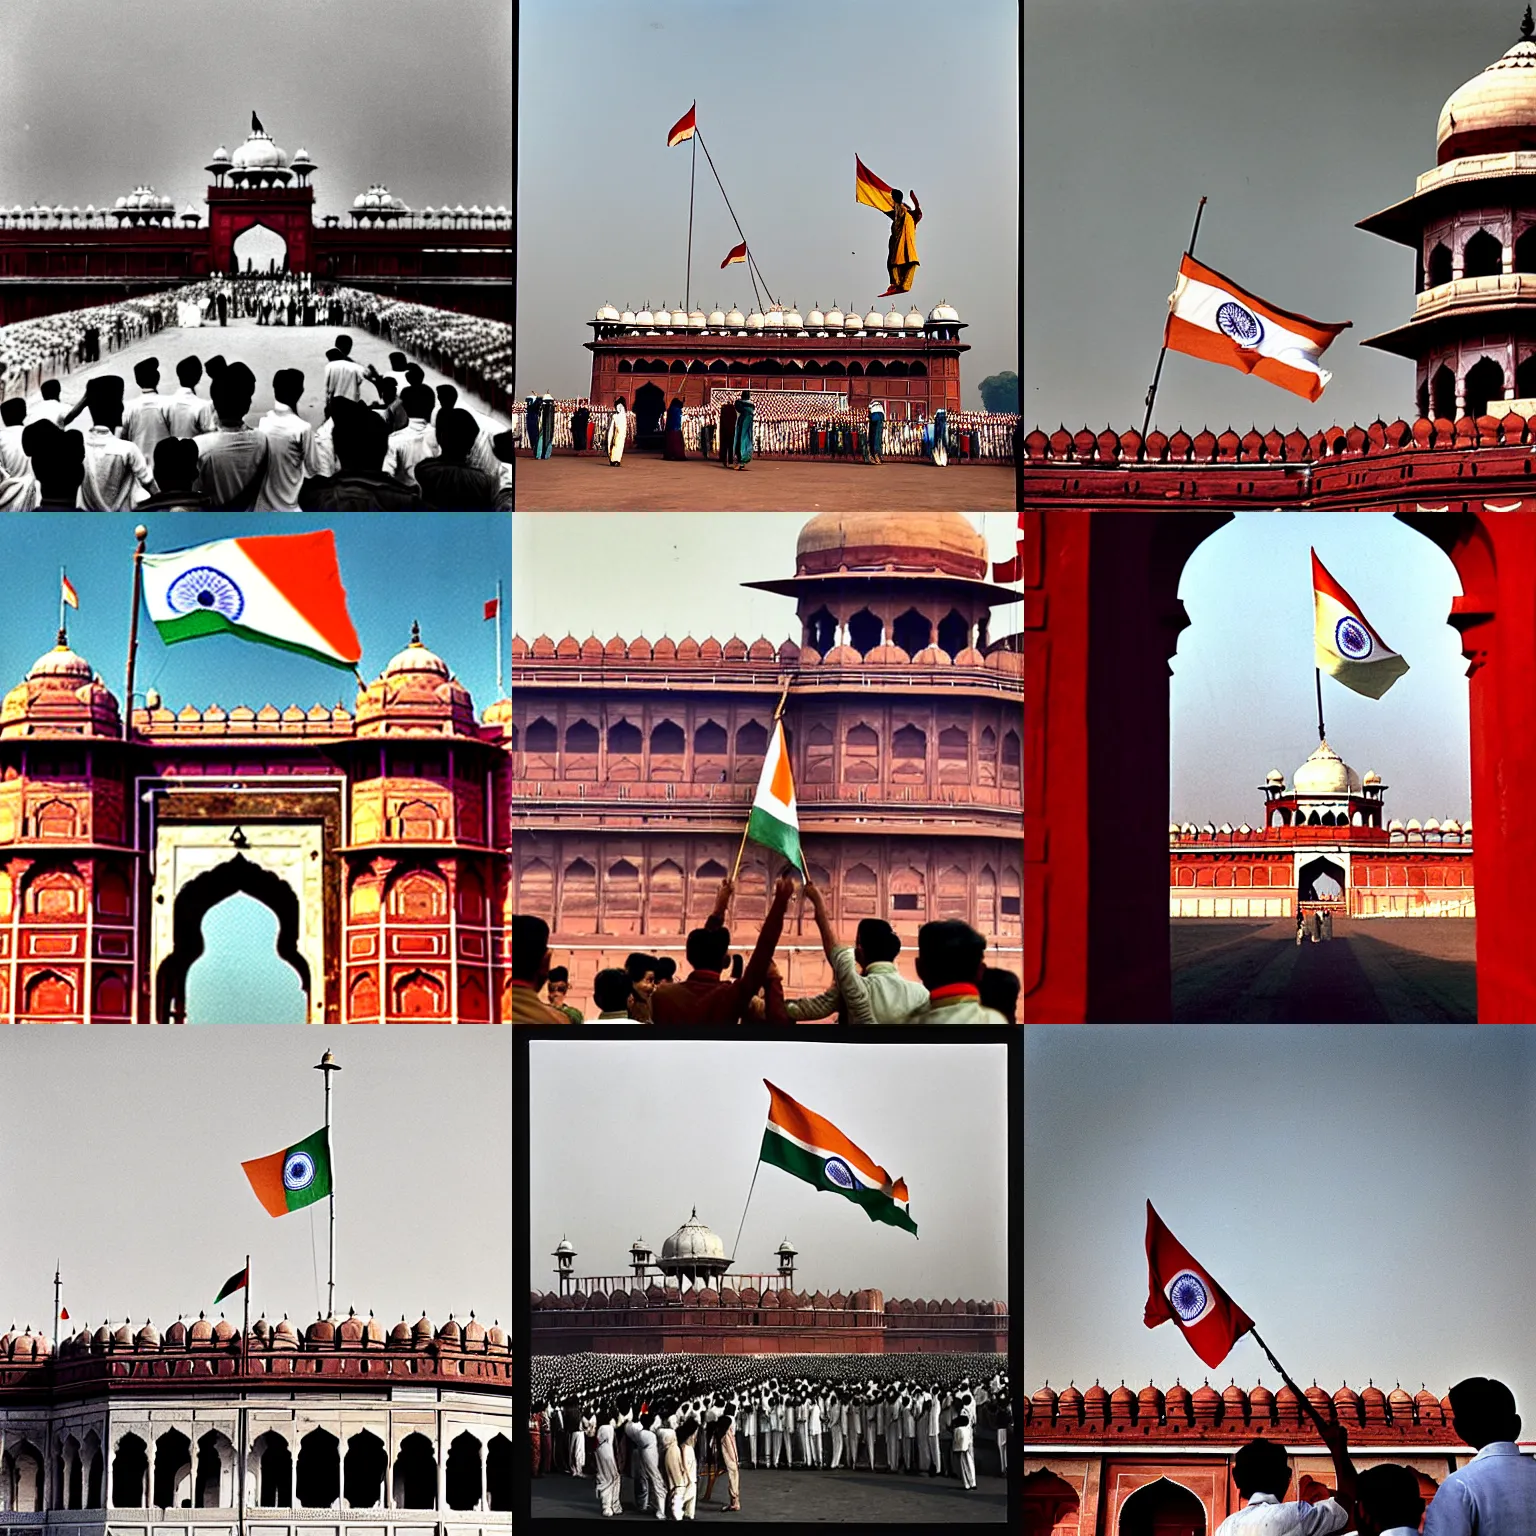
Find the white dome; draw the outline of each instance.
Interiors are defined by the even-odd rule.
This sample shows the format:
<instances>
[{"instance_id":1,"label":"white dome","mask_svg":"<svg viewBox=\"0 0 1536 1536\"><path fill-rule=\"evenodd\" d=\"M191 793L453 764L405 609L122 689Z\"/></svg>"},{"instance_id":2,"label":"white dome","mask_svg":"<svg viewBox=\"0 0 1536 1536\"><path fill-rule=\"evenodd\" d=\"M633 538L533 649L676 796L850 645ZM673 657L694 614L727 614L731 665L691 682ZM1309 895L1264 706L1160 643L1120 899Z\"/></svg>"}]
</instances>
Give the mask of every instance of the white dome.
<instances>
[{"instance_id":1,"label":"white dome","mask_svg":"<svg viewBox=\"0 0 1536 1536\"><path fill-rule=\"evenodd\" d=\"M787 329L801 330L805 323L799 312L792 307L784 316L784 324Z\"/></svg>"},{"instance_id":2,"label":"white dome","mask_svg":"<svg viewBox=\"0 0 1536 1536\"><path fill-rule=\"evenodd\" d=\"M884 317L883 325L888 329L899 330L903 328L904 324L902 313L897 308L892 308Z\"/></svg>"},{"instance_id":3,"label":"white dome","mask_svg":"<svg viewBox=\"0 0 1536 1536\"><path fill-rule=\"evenodd\" d=\"M637 316L627 306L619 317L622 324L633 324L637 322Z\"/></svg>"},{"instance_id":4,"label":"white dome","mask_svg":"<svg viewBox=\"0 0 1536 1536\"><path fill-rule=\"evenodd\" d=\"M1441 830L1439 821L1435 818L1431 817L1423 823L1423 828L1426 832L1431 831L1437 831Z\"/></svg>"},{"instance_id":5,"label":"white dome","mask_svg":"<svg viewBox=\"0 0 1536 1536\"><path fill-rule=\"evenodd\" d=\"M695 1213L663 1243L660 1256L663 1261L711 1260L722 1261L726 1259L721 1238L698 1219Z\"/></svg>"},{"instance_id":6,"label":"white dome","mask_svg":"<svg viewBox=\"0 0 1536 1536\"><path fill-rule=\"evenodd\" d=\"M1421 823L1415 818L1410 818L1407 824L1407 830L1410 832L1422 831Z\"/></svg>"},{"instance_id":7,"label":"white dome","mask_svg":"<svg viewBox=\"0 0 1536 1536\"><path fill-rule=\"evenodd\" d=\"M87 684L92 678L92 671L88 662L70 649L62 639L55 647L36 660L28 674L29 678L52 676L66 677Z\"/></svg>"},{"instance_id":8,"label":"white dome","mask_svg":"<svg viewBox=\"0 0 1536 1536\"><path fill-rule=\"evenodd\" d=\"M1270 784L1279 785L1284 785L1284 775L1279 769L1271 769L1266 775L1266 782Z\"/></svg>"},{"instance_id":9,"label":"white dome","mask_svg":"<svg viewBox=\"0 0 1536 1536\"><path fill-rule=\"evenodd\" d=\"M827 329L841 329L844 322L843 312L835 306L825 314L824 321Z\"/></svg>"},{"instance_id":10,"label":"white dome","mask_svg":"<svg viewBox=\"0 0 1536 1536\"><path fill-rule=\"evenodd\" d=\"M764 316L759 312L755 310L747 317L746 324L746 328L750 330L761 330L764 326Z\"/></svg>"},{"instance_id":11,"label":"white dome","mask_svg":"<svg viewBox=\"0 0 1536 1536\"><path fill-rule=\"evenodd\" d=\"M908 313L906 317L906 328L911 329L922 329L925 323L922 313L914 306Z\"/></svg>"},{"instance_id":12,"label":"white dome","mask_svg":"<svg viewBox=\"0 0 1536 1536\"><path fill-rule=\"evenodd\" d=\"M1293 774L1293 788L1298 795L1346 795L1358 793L1362 787L1359 776L1343 762L1325 740Z\"/></svg>"},{"instance_id":13,"label":"white dome","mask_svg":"<svg viewBox=\"0 0 1536 1536\"><path fill-rule=\"evenodd\" d=\"M689 314L680 308L671 312L670 321L675 328L687 328L689 320Z\"/></svg>"},{"instance_id":14,"label":"white dome","mask_svg":"<svg viewBox=\"0 0 1536 1536\"><path fill-rule=\"evenodd\" d=\"M886 319L878 309L872 309L864 318L864 324L866 328L873 329L883 328Z\"/></svg>"},{"instance_id":15,"label":"white dome","mask_svg":"<svg viewBox=\"0 0 1536 1536\"><path fill-rule=\"evenodd\" d=\"M235 152L230 161L235 170L276 172L286 170L290 163L289 157L264 130L253 132Z\"/></svg>"},{"instance_id":16,"label":"white dome","mask_svg":"<svg viewBox=\"0 0 1536 1536\"><path fill-rule=\"evenodd\" d=\"M957 311L945 301L941 300L939 304L931 311L928 318L932 322L958 322L959 318Z\"/></svg>"},{"instance_id":17,"label":"white dome","mask_svg":"<svg viewBox=\"0 0 1536 1536\"><path fill-rule=\"evenodd\" d=\"M656 323L655 317L648 307L641 311L634 317L635 323L643 325L648 325Z\"/></svg>"},{"instance_id":18,"label":"white dome","mask_svg":"<svg viewBox=\"0 0 1536 1536\"><path fill-rule=\"evenodd\" d=\"M813 306L806 318L807 326L812 329L823 328L826 324L826 317L821 311Z\"/></svg>"},{"instance_id":19,"label":"white dome","mask_svg":"<svg viewBox=\"0 0 1536 1536\"><path fill-rule=\"evenodd\" d=\"M863 325L863 321L861 316L855 312L851 312L844 318L844 327L845 331L853 331L862 329Z\"/></svg>"},{"instance_id":20,"label":"white dome","mask_svg":"<svg viewBox=\"0 0 1536 1536\"><path fill-rule=\"evenodd\" d=\"M1168 829L1171 835L1177 835L1180 830L1179 824L1175 823L1170 823Z\"/></svg>"},{"instance_id":21,"label":"white dome","mask_svg":"<svg viewBox=\"0 0 1536 1536\"><path fill-rule=\"evenodd\" d=\"M595 318L600 321L610 320L615 321L619 320L619 312L610 303L606 303L597 310Z\"/></svg>"},{"instance_id":22,"label":"white dome","mask_svg":"<svg viewBox=\"0 0 1536 1536\"><path fill-rule=\"evenodd\" d=\"M704 312L700 309L695 309L687 314L687 322L689 329L700 330L704 329L708 323Z\"/></svg>"},{"instance_id":23,"label":"white dome","mask_svg":"<svg viewBox=\"0 0 1536 1536\"><path fill-rule=\"evenodd\" d=\"M725 318L725 324L732 329L740 329L746 324L745 319L740 310L733 307Z\"/></svg>"},{"instance_id":24,"label":"white dome","mask_svg":"<svg viewBox=\"0 0 1536 1536\"><path fill-rule=\"evenodd\" d=\"M214 153L213 158L213 163L228 163L230 160L230 156L226 146L220 144Z\"/></svg>"},{"instance_id":25,"label":"white dome","mask_svg":"<svg viewBox=\"0 0 1536 1536\"><path fill-rule=\"evenodd\" d=\"M764 324L766 328L782 329L784 325L784 314L780 308L774 306L764 317Z\"/></svg>"},{"instance_id":26,"label":"white dome","mask_svg":"<svg viewBox=\"0 0 1536 1536\"><path fill-rule=\"evenodd\" d=\"M706 323L712 328L723 327L726 323L726 314L717 308L710 312Z\"/></svg>"},{"instance_id":27,"label":"white dome","mask_svg":"<svg viewBox=\"0 0 1536 1536\"><path fill-rule=\"evenodd\" d=\"M1389 821L1388 828L1389 832L1396 832L1400 833L1404 831L1404 823L1400 820L1395 818Z\"/></svg>"},{"instance_id":28,"label":"white dome","mask_svg":"<svg viewBox=\"0 0 1536 1536\"><path fill-rule=\"evenodd\" d=\"M1463 829L1455 819L1448 819L1441 824L1442 832L1455 835L1459 835Z\"/></svg>"},{"instance_id":29,"label":"white dome","mask_svg":"<svg viewBox=\"0 0 1536 1536\"><path fill-rule=\"evenodd\" d=\"M309 161L308 150L301 145L296 151L289 164L298 161Z\"/></svg>"}]
</instances>

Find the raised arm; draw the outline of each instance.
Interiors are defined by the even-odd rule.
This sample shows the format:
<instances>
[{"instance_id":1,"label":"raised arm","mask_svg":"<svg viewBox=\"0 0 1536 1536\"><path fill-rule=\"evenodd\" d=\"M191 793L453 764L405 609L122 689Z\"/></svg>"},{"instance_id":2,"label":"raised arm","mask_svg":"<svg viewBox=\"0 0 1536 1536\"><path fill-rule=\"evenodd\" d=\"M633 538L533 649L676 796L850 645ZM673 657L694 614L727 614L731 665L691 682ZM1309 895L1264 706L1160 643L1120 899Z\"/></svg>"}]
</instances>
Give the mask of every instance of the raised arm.
<instances>
[{"instance_id":1,"label":"raised arm","mask_svg":"<svg viewBox=\"0 0 1536 1536\"><path fill-rule=\"evenodd\" d=\"M719 886L714 906L704 924L705 928L718 928L723 926L734 891L734 880L728 877Z\"/></svg>"},{"instance_id":2,"label":"raised arm","mask_svg":"<svg viewBox=\"0 0 1536 1536\"><path fill-rule=\"evenodd\" d=\"M742 1000L753 997L763 985L781 934L786 910L794 888L793 878L786 873L776 881L770 906L753 952L737 985Z\"/></svg>"},{"instance_id":3,"label":"raised arm","mask_svg":"<svg viewBox=\"0 0 1536 1536\"><path fill-rule=\"evenodd\" d=\"M909 190L909 196L912 207L912 215L914 224L921 221L923 217L923 213L915 191Z\"/></svg>"}]
</instances>

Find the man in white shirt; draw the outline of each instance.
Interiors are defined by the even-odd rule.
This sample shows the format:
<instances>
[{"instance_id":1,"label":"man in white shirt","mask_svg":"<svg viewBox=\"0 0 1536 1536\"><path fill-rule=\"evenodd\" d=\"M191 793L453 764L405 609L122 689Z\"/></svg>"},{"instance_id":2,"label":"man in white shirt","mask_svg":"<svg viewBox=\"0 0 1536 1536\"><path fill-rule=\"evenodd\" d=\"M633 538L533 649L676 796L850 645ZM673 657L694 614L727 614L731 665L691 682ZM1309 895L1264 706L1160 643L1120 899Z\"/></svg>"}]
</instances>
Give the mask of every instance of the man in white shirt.
<instances>
[{"instance_id":1,"label":"man in white shirt","mask_svg":"<svg viewBox=\"0 0 1536 1536\"><path fill-rule=\"evenodd\" d=\"M165 414L166 399L159 392L160 372L157 358L140 359L134 366L134 378L142 393L126 406L124 414L123 436L136 444L148 462L152 462L155 446L171 434Z\"/></svg>"},{"instance_id":2,"label":"man in white shirt","mask_svg":"<svg viewBox=\"0 0 1536 1536\"><path fill-rule=\"evenodd\" d=\"M0 402L0 511L26 511L36 507L40 493L30 460L22 444L27 407L24 398L17 396Z\"/></svg>"},{"instance_id":3,"label":"man in white shirt","mask_svg":"<svg viewBox=\"0 0 1536 1536\"><path fill-rule=\"evenodd\" d=\"M197 395L196 390L203 375L203 366L196 356L189 355L176 363L178 387L171 395L164 397L163 408L169 435L180 438L188 438L216 430L218 423L217 414L211 401Z\"/></svg>"},{"instance_id":4,"label":"man in white shirt","mask_svg":"<svg viewBox=\"0 0 1536 1536\"><path fill-rule=\"evenodd\" d=\"M1386 1463L1367 1468L1358 1475L1356 1490L1356 1516L1358 1536L1418 1536L1424 1505L1416 1474L1408 1467Z\"/></svg>"},{"instance_id":5,"label":"man in white shirt","mask_svg":"<svg viewBox=\"0 0 1536 1536\"><path fill-rule=\"evenodd\" d=\"M43 382L40 388L42 399L32 413L33 421L46 420L58 425L64 412L60 382L56 379L50 379Z\"/></svg>"},{"instance_id":6,"label":"man in white shirt","mask_svg":"<svg viewBox=\"0 0 1536 1536\"><path fill-rule=\"evenodd\" d=\"M439 450L437 440L429 424L433 406L433 394L426 385L410 385L404 390L403 401L407 415L406 426L389 434L389 444L383 467L384 473L412 488L419 489L414 473L415 465L423 459L437 456Z\"/></svg>"},{"instance_id":7,"label":"man in white shirt","mask_svg":"<svg viewBox=\"0 0 1536 1536\"><path fill-rule=\"evenodd\" d=\"M365 370L350 357L352 338L342 333L336 337L335 344L329 353L324 378L324 391L327 402L338 396L361 402L361 386L365 378Z\"/></svg>"},{"instance_id":8,"label":"man in white shirt","mask_svg":"<svg viewBox=\"0 0 1536 1536\"><path fill-rule=\"evenodd\" d=\"M1454 1428L1463 1441L1477 1448L1477 1454L1463 1467L1447 1476L1431 1501L1424 1520L1424 1536L1527 1536L1536 1529L1536 1462L1520 1452L1517 1443L1522 1423L1511 1391L1504 1383L1492 1378L1471 1377L1453 1386L1449 1393Z\"/></svg>"},{"instance_id":9,"label":"man in white shirt","mask_svg":"<svg viewBox=\"0 0 1536 1536\"><path fill-rule=\"evenodd\" d=\"M916 968L929 993L928 1003L909 1014L904 1022L945 1024L964 1023L1007 1024L1006 1018L980 1001L980 981L984 966L986 939L958 918L928 922L919 929Z\"/></svg>"},{"instance_id":10,"label":"man in white shirt","mask_svg":"<svg viewBox=\"0 0 1536 1536\"><path fill-rule=\"evenodd\" d=\"M1217 1529L1214 1536L1331 1536L1348 1528L1352 1519L1356 1475L1347 1453L1347 1433L1344 1426L1325 1422L1320 1431L1332 1457L1338 1493L1315 1504L1301 1500L1282 1502L1291 1480L1289 1459L1283 1445L1261 1438L1244 1445L1233 1459L1233 1477L1246 1506L1227 1517Z\"/></svg>"},{"instance_id":11,"label":"man in white shirt","mask_svg":"<svg viewBox=\"0 0 1536 1536\"><path fill-rule=\"evenodd\" d=\"M280 369L273 376L274 408L259 419L258 428L268 439L270 453L266 478L257 500L257 510L297 511L299 494L311 454L311 444L314 428L296 412L304 389L304 373L295 369Z\"/></svg>"},{"instance_id":12,"label":"man in white shirt","mask_svg":"<svg viewBox=\"0 0 1536 1536\"><path fill-rule=\"evenodd\" d=\"M226 366L212 381L211 391L220 422L220 430L198 435L200 489L210 498L210 506L217 510L249 510L254 507L266 475L272 449L265 434L246 425L245 418L254 397L255 377L247 365L238 362Z\"/></svg>"},{"instance_id":13,"label":"man in white shirt","mask_svg":"<svg viewBox=\"0 0 1536 1536\"><path fill-rule=\"evenodd\" d=\"M85 466L77 503L80 510L120 511L148 498L157 489L147 460L135 443L116 435L123 416L124 381L118 375L100 375L87 380L85 402L94 424L85 434Z\"/></svg>"},{"instance_id":14,"label":"man in white shirt","mask_svg":"<svg viewBox=\"0 0 1536 1536\"><path fill-rule=\"evenodd\" d=\"M856 945L851 949L839 942L826 911L824 896L813 882L807 881L803 890L812 907L825 953L834 970L834 985L821 994L788 1002L787 1010L792 1020L820 1019L837 1013L844 1023L857 1024L902 1022L928 1003L928 989L901 976L893 962L902 945L890 924L880 919L863 919L858 926Z\"/></svg>"}]
</instances>

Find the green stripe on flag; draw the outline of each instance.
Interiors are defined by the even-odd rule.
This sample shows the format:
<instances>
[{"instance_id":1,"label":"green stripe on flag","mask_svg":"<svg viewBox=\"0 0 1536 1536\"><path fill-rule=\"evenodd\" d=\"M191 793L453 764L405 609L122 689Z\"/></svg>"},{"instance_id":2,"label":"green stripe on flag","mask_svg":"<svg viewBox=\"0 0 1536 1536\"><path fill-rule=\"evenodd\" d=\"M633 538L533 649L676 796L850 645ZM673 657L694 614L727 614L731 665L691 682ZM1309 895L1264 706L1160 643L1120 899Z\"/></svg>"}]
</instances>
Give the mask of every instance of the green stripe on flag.
<instances>
[{"instance_id":1,"label":"green stripe on flag","mask_svg":"<svg viewBox=\"0 0 1536 1536\"><path fill-rule=\"evenodd\" d=\"M799 837L797 828L779 820L755 805L750 813L747 834L750 840L760 845L776 850L804 874L804 870Z\"/></svg>"},{"instance_id":2,"label":"green stripe on flag","mask_svg":"<svg viewBox=\"0 0 1536 1536\"><path fill-rule=\"evenodd\" d=\"M237 638L302 655L350 673L354 671L352 664L340 660L329 654L295 642L286 641L233 622L220 613L200 609L171 620L154 621L163 643L171 644L216 634L230 634Z\"/></svg>"},{"instance_id":3,"label":"green stripe on flag","mask_svg":"<svg viewBox=\"0 0 1536 1536\"><path fill-rule=\"evenodd\" d=\"M765 1131L759 1158L822 1190L836 1193L863 1207L872 1221L883 1222L917 1234L917 1226L906 1210L884 1191L864 1186L851 1190L832 1180L826 1173L826 1160L782 1136L770 1126Z\"/></svg>"}]
</instances>

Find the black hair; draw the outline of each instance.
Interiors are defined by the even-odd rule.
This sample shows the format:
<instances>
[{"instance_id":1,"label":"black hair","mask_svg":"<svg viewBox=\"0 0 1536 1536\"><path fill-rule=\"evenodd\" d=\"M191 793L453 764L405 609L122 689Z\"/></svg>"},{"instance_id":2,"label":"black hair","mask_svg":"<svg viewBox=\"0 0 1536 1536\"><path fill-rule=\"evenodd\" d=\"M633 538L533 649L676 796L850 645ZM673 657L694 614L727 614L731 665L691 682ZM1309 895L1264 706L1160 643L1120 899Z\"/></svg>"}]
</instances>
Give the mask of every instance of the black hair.
<instances>
[{"instance_id":1,"label":"black hair","mask_svg":"<svg viewBox=\"0 0 1536 1536\"><path fill-rule=\"evenodd\" d=\"M1282 1497L1290 1481L1291 1471L1284 1445L1260 1437L1241 1447L1233 1460L1233 1477L1244 1500L1257 1493L1267 1493Z\"/></svg>"},{"instance_id":2,"label":"black hair","mask_svg":"<svg viewBox=\"0 0 1536 1536\"><path fill-rule=\"evenodd\" d=\"M353 344L353 340L351 336L342 333L335 338L335 347L344 357L349 353Z\"/></svg>"},{"instance_id":3,"label":"black hair","mask_svg":"<svg viewBox=\"0 0 1536 1536\"><path fill-rule=\"evenodd\" d=\"M452 407L458 401L458 391L454 385L447 383L443 383L436 386L435 392L438 400L444 408Z\"/></svg>"},{"instance_id":4,"label":"black hair","mask_svg":"<svg viewBox=\"0 0 1536 1536\"><path fill-rule=\"evenodd\" d=\"M198 470L199 452L194 439L167 437L156 443L153 452L154 477L163 493L190 492Z\"/></svg>"},{"instance_id":5,"label":"black hair","mask_svg":"<svg viewBox=\"0 0 1536 1536\"><path fill-rule=\"evenodd\" d=\"M423 419L430 417L437 402L431 390L423 384L408 384L404 391L400 393L400 398L406 409L408 416ZM382 382L393 383L391 379Z\"/></svg>"},{"instance_id":6,"label":"black hair","mask_svg":"<svg viewBox=\"0 0 1536 1536\"><path fill-rule=\"evenodd\" d=\"M244 363L236 362L222 369L211 383L210 394L221 423L242 421L251 406L254 397L256 381L253 373Z\"/></svg>"},{"instance_id":7,"label":"black hair","mask_svg":"<svg viewBox=\"0 0 1536 1536\"><path fill-rule=\"evenodd\" d=\"M0 422L7 426L15 426L23 423L26 416L26 400L18 395L0 402Z\"/></svg>"},{"instance_id":8,"label":"black hair","mask_svg":"<svg viewBox=\"0 0 1536 1536\"><path fill-rule=\"evenodd\" d=\"M203 365L195 355L189 355L179 360L174 367L179 384L194 389L203 376Z\"/></svg>"},{"instance_id":9,"label":"black hair","mask_svg":"<svg viewBox=\"0 0 1536 1536\"><path fill-rule=\"evenodd\" d=\"M135 380L141 387L158 383L160 373L158 360L154 358L144 358L135 363L133 371Z\"/></svg>"},{"instance_id":10,"label":"black hair","mask_svg":"<svg viewBox=\"0 0 1536 1536\"><path fill-rule=\"evenodd\" d=\"M616 406L624 406L627 408L626 396L620 395L616 397Z\"/></svg>"},{"instance_id":11,"label":"black hair","mask_svg":"<svg viewBox=\"0 0 1536 1536\"><path fill-rule=\"evenodd\" d=\"M641 952L632 952L623 965L628 978L632 982L638 982L649 972L655 974L659 962L655 956Z\"/></svg>"},{"instance_id":12,"label":"black hair","mask_svg":"<svg viewBox=\"0 0 1536 1536\"><path fill-rule=\"evenodd\" d=\"M723 967L730 948L730 931L724 927L714 928L698 928L689 932L686 943L686 955L690 965L697 969L718 971Z\"/></svg>"},{"instance_id":13,"label":"black hair","mask_svg":"<svg viewBox=\"0 0 1536 1536\"><path fill-rule=\"evenodd\" d=\"M377 386L381 399L387 404L391 403L398 397L399 389L397 380L390 376L380 376L377 381Z\"/></svg>"},{"instance_id":14,"label":"black hair","mask_svg":"<svg viewBox=\"0 0 1536 1536\"><path fill-rule=\"evenodd\" d=\"M346 397L338 396L333 409L333 443L341 470L348 473L365 472L377 473L381 471L388 448L388 431L383 421L372 410Z\"/></svg>"},{"instance_id":15,"label":"black hair","mask_svg":"<svg viewBox=\"0 0 1536 1536\"><path fill-rule=\"evenodd\" d=\"M921 978L930 989L957 983L976 983L986 950L986 939L967 924L957 919L930 921L918 930L918 967Z\"/></svg>"},{"instance_id":16,"label":"black hair","mask_svg":"<svg viewBox=\"0 0 1536 1536\"><path fill-rule=\"evenodd\" d=\"M1448 1394L1454 1427L1477 1450L1490 1443L1517 1439L1521 1423L1513 1394L1507 1385L1493 1378L1471 1377L1451 1387Z\"/></svg>"},{"instance_id":17,"label":"black hair","mask_svg":"<svg viewBox=\"0 0 1536 1536\"><path fill-rule=\"evenodd\" d=\"M425 372L418 364L410 363L405 370L405 376L408 384L414 385L423 383L425 379Z\"/></svg>"},{"instance_id":18,"label":"black hair","mask_svg":"<svg viewBox=\"0 0 1536 1536\"><path fill-rule=\"evenodd\" d=\"M83 434L77 429L63 430L50 420L42 419L24 426L21 440L23 451L28 455L42 494L52 499L72 497L79 489L84 477L85 450Z\"/></svg>"},{"instance_id":19,"label":"black hair","mask_svg":"<svg viewBox=\"0 0 1536 1536\"><path fill-rule=\"evenodd\" d=\"M675 977L677 969L677 964L675 959L669 956L659 956L656 960L655 974L658 985L672 981Z\"/></svg>"},{"instance_id":20,"label":"black hair","mask_svg":"<svg viewBox=\"0 0 1536 1536\"><path fill-rule=\"evenodd\" d=\"M402 370L408 362L407 354L395 349L388 354L388 360L392 368Z\"/></svg>"},{"instance_id":21,"label":"black hair","mask_svg":"<svg viewBox=\"0 0 1536 1536\"><path fill-rule=\"evenodd\" d=\"M1378 1531L1403 1526L1418 1530L1425 1506L1417 1476L1409 1467L1384 1462L1365 1469L1357 1475L1356 1492L1357 1508L1364 1508L1370 1514L1370 1522Z\"/></svg>"},{"instance_id":22,"label":"black hair","mask_svg":"<svg viewBox=\"0 0 1536 1536\"><path fill-rule=\"evenodd\" d=\"M455 407L439 409L434 428L442 458L448 463L464 464L479 434L478 424L469 412ZM427 416L432 409L429 403L423 411L412 411L408 402L407 409L411 415ZM419 388L430 402L431 397L425 386L413 386L408 394Z\"/></svg>"},{"instance_id":23,"label":"black hair","mask_svg":"<svg viewBox=\"0 0 1536 1536\"><path fill-rule=\"evenodd\" d=\"M1021 989L1021 981L1018 975L1005 968L985 966L979 985L980 999L983 1005L1003 1015L1009 1023L1018 1022L1016 1018L1018 1001Z\"/></svg>"},{"instance_id":24,"label":"black hair","mask_svg":"<svg viewBox=\"0 0 1536 1536\"><path fill-rule=\"evenodd\" d=\"M532 914L514 914L512 920L512 951L511 976L517 980L533 984L540 978L540 968L549 947L549 926L543 919Z\"/></svg>"},{"instance_id":25,"label":"black hair","mask_svg":"<svg viewBox=\"0 0 1536 1536\"><path fill-rule=\"evenodd\" d=\"M272 384L274 396L278 401L291 407L296 407L303 394L305 379L303 372L292 368L285 368L277 371L273 377Z\"/></svg>"},{"instance_id":26,"label":"black hair","mask_svg":"<svg viewBox=\"0 0 1536 1536\"><path fill-rule=\"evenodd\" d=\"M624 1008L629 998L631 989L630 978L626 971L618 968L606 968L598 972L593 981L593 996L600 1010L606 1012Z\"/></svg>"},{"instance_id":27,"label":"black hair","mask_svg":"<svg viewBox=\"0 0 1536 1536\"><path fill-rule=\"evenodd\" d=\"M44 399L59 399L61 392L60 382L56 379L50 379L43 382L39 389Z\"/></svg>"},{"instance_id":28,"label":"black hair","mask_svg":"<svg viewBox=\"0 0 1536 1536\"><path fill-rule=\"evenodd\" d=\"M563 983L569 986L569 972L566 966L560 965L551 968L546 978L549 983Z\"/></svg>"},{"instance_id":29,"label":"black hair","mask_svg":"<svg viewBox=\"0 0 1536 1536\"><path fill-rule=\"evenodd\" d=\"M901 941L888 921L877 918L864 918L859 923L856 932L856 942L869 962L893 962L901 950Z\"/></svg>"}]
</instances>

